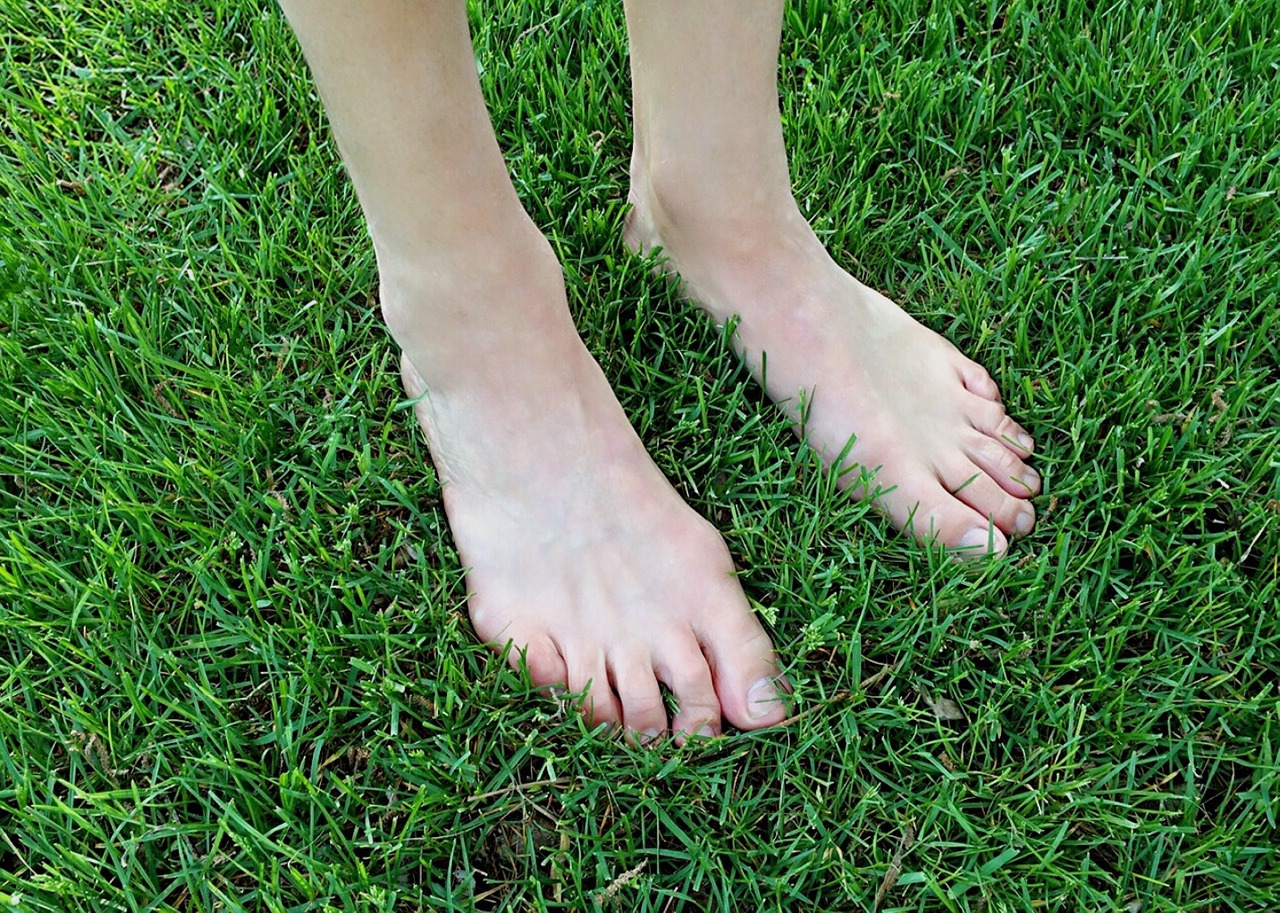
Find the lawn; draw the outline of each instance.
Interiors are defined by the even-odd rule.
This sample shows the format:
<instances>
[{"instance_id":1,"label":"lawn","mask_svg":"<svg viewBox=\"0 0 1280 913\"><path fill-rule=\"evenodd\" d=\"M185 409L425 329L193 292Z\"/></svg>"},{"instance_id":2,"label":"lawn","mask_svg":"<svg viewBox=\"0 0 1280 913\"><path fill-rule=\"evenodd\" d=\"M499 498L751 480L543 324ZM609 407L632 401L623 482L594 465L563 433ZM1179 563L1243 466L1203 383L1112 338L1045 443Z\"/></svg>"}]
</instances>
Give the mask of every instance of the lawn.
<instances>
[{"instance_id":1,"label":"lawn","mask_svg":"<svg viewBox=\"0 0 1280 913\"><path fill-rule=\"evenodd\" d=\"M1280 5L1271 0L1087 4L1083 0L798 2L788 8L782 54L783 111L798 200L840 261L989 367L1040 449L1039 527L1003 560L966 568L895 533L865 505L847 502L747 377L719 332L621 245L630 137L626 42L620 3L495 0L472 10L477 56L497 130L523 200L562 258L577 324L661 468L725 537L797 687L789 727L647 750L587 730L569 705L538 696L469 632L462 575L426 451L397 385L396 352L378 316L373 252L299 51L278 9L265 1L0 3L0 901L19 911L638 910L1256 911L1280 909L1280 599Z\"/></svg>"}]
</instances>

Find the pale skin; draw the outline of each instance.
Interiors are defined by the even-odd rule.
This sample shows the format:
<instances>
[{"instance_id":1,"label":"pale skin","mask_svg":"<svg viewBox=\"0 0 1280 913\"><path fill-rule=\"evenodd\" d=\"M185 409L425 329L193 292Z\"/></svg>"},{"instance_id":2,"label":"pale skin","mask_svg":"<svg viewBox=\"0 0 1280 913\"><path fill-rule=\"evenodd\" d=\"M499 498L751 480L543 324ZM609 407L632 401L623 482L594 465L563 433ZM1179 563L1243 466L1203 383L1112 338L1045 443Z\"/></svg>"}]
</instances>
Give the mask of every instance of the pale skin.
<instances>
[{"instance_id":1,"label":"pale skin","mask_svg":"<svg viewBox=\"0 0 1280 913\"><path fill-rule=\"evenodd\" d=\"M558 262L513 190L480 93L463 0L280 0L308 59L367 219L379 265L383 317L402 351L402 376L440 477L447 517L466 572L470 615L477 634L525 666L534 684L582 692L588 720L618 726L640 741L777 725L787 713L773 643L750 609L720 534L683 502L649 457L571 321ZM1039 476L1024 462L1034 448L1029 435L1006 415L995 384L982 368L833 263L794 203L778 110L776 70L782 11L781 0L627 0L636 117L627 243L638 252L658 248L690 297L719 322L736 321L736 345L753 370L767 357L766 390L793 419L805 401L803 434L829 460L875 472L870 491L857 470L840 477L854 497L872 497L897 526L919 539L968 553L999 553L1033 526ZM679 707L669 718L661 685Z\"/></svg>"}]
</instances>

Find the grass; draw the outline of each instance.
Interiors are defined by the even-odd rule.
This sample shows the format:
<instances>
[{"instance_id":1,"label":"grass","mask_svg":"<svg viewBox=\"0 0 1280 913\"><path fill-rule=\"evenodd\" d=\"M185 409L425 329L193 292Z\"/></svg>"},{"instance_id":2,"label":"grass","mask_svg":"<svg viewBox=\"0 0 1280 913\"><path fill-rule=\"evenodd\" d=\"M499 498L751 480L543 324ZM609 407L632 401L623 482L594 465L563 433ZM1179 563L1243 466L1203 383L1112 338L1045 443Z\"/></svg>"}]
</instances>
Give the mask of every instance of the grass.
<instances>
[{"instance_id":1,"label":"grass","mask_svg":"<svg viewBox=\"0 0 1280 913\"><path fill-rule=\"evenodd\" d=\"M1145 3L799 2L788 9L780 69L797 196L838 259L989 367L1041 447L1040 527L1005 560L971 573L895 535L862 505L846 503L752 385L714 330L621 246L629 136L625 33L618 3L489 2L473 16L483 80L518 189L562 257L577 322L655 458L693 505L722 529L797 684L796 722L788 728L649 752L590 734L566 706L540 698L469 634L462 582L425 452L396 386L394 350L373 307L374 259L300 55L278 10L264 2L0 3L0 835L0 900L21 911L561 909L759 909L1247 911L1280 909L1278 671L1280 640L1280 7L1268 0Z\"/></svg>"}]
</instances>

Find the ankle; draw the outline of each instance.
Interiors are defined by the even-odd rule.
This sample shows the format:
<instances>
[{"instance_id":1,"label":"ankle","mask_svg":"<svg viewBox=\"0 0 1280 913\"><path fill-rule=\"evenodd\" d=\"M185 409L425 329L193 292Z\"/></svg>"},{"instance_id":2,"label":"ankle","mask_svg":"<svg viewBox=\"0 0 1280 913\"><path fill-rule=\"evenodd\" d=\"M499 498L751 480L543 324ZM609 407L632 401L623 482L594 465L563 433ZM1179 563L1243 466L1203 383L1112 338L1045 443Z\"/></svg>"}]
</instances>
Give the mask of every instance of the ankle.
<instances>
[{"instance_id":1,"label":"ankle","mask_svg":"<svg viewBox=\"0 0 1280 913\"><path fill-rule=\"evenodd\" d=\"M632 158L630 198L633 208L627 228L627 241L640 252L656 246L662 246L678 271L689 264L677 262L698 251L722 261L748 263L771 257L782 244L794 245L797 240L813 236L791 193L784 166L779 174L755 178L747 176L748 169L703 166L694 161L672 157L660 161L650 159L637 149ZM762 175L779 169L757 168Z\"/></svg>"},{"instance_id":2,"label":"ankle","mask_svg":"<svg viewBox=\"0 0 1280 913\"><path fill-rule=\"evenodd\" d=\"M578 339L567 307L561 268L548 242L536 232L531 236L497 240L481 249L461 244L410 259L378 249L381 310L389 331L432 389L519 367L516 362L539 357L556 357L555 351Z\"/></svg>"}]
</instances>

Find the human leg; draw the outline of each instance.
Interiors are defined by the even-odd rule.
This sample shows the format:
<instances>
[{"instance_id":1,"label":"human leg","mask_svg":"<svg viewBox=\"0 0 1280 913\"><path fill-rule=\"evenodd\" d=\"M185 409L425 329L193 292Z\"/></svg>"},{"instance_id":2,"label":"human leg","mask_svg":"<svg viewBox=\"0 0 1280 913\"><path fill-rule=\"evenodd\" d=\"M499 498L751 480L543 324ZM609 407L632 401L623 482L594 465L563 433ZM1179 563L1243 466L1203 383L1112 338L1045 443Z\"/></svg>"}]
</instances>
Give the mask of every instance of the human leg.
<instances>
[{"instance_id":1,"label":"human leg","mask_svg":"<svg viewBox=\"0 0 1280 913\"><path fill-rule=\"evenodd\" d=\"M736 319L736 344L773 399L799 423L802 402L805 436L833 464L854 436L843 470L855 466L877 471L869 492L858 470L843 473L841 481L855 496L871 496L899 527L963 552L1004 552L1008 537L1030 532L1036 515L1028 499L1039 491L1040 477L1023 461L1035 447L1028 434L1005 413L997 387L985 370L834 264L793 200L779 114L776 76L783 0L703 0L626 0L633 72L635 131L628 243L638 250L662 247L668 268L677 273L689 295L720 323Z\"/></svg>"},{"instance_id":2,"label":"human leg","mask_svg":"<svg viewBox=\"0 0 1280 913\"><path fill-rule=\"evenodd\" d=\"M658 683L669 686L681 706L670 726L675 732L719 731L722 716L743 729L778 723L785 712L771 686L776 669L772 646L741 591L719 534L684 504L644 451L597 365L580 342L569 316L560 269L549 246L525 213L512 187L480 93L463 2L282 0L282 5L304 48L365 213L377 255L384 319L403 352L403 376L440 477L447 515L467 574L470 615L479 637L500 647L510 642L522 652L534 683L587 691L588 715L649 737L669 729Z\"/></svg>"}]
</instances>

